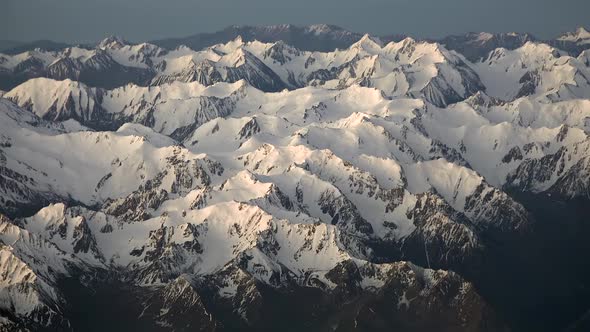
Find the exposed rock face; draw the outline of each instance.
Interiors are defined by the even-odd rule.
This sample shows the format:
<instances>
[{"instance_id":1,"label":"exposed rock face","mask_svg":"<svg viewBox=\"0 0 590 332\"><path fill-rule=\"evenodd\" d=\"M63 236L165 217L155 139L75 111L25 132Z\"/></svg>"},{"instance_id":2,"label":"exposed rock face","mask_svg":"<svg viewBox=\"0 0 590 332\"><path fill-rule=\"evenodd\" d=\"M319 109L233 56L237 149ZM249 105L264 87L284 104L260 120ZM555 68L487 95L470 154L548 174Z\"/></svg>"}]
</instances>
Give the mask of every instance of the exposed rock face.
<instances>
[{"instance_id":1,"label":"exposed rock face","mask_svg":"<svg viewBox=\"0 0 590 332\"><path fill-rule=\"evenodd\" d=\"M529 41L527 36L493 36L476 47L514 43L514 47L496 48L473 62L437 43L405 39L387 44L366 34L341 50L317 52L302 51L283 42L265 43L239 38L197 52L183 47L169 51L150 44L130 45L119 38L109 38L92 49L70 48L60 51L36 51L11 57L0 55L0 65L19 77L50 76L28 80L0 97L0 211L12 218L0 217L0 328L6 330L272 330L363 331L367 330L452 331L552 330L561 328L587 311L587 264L575 259L588 250L583 240L590 232L582 219L590 190L590 74L586 53L575 58L549 45ZM340 33L330 26L316 27L318 35ZM565 294L562 302L543 300L544 295ZM537 323L548 312L546 325ZM119 85L136 80L140 85Z\"/></svg>"},{"instance_id":2,"label":"exposed rock face","mask_svg":"<svg viewBox=\"0 0 590 332\"><path fill-rule=\"evenodd\" d=\"M298 50L281 42L263 44L258 41L246 42L240 37L225 44L219 44L200 51L193 51L184 47L168 52L151 44L129 45L122 41L112 43L106 40L92 50L77 48L68 48L60 52L50 52L36 51L16 56L2 55L5 63L0 65L9 76L19 77L26 74L26 78L46 77L58 80L68 79L83 82L87 85L110 89L132 83L140 85L163 85L178 82L197 82L206 86L221 82L233 83L244 80L254 87L267 92L310 86L348 87L354 84L380 88L386 95L420 97L434 104L442 106L462 100L484 88L477 75L461 56L435 43L417 42L408 38L398 43L392 42L385 46L367 36L363 37L347 49L321 53ZM52 105L44 113L53 120L63 120L70 118L89 120L90 113L100 117L102 91L89 89L85 86L80 88L85 94L70 94L62 97L58 104ZM8 97L22 105L37 106L20 96L9 93ZM16 85L7 85L0 88L9 89ZM76 112L76 108L86 109L86 112ZM15 78L11 80L21 83L21 79ZM305 61L304 69L298 64Z\"/></svg>"},{"instance_id":3,"label":"exposed rock face","mask_svg":"<svg viewBox=\"0 0 590 332\"><path fill-rule=\"evenodd\" d=\"M146 309L142 318L152 320L164 329L172 329L180 331L215 331L217 324L213 319L212 315L208 313L197 291L191 284L189 280L181 276L160 290L156 291L144 304Z\"/></svg>"}]
</instances>

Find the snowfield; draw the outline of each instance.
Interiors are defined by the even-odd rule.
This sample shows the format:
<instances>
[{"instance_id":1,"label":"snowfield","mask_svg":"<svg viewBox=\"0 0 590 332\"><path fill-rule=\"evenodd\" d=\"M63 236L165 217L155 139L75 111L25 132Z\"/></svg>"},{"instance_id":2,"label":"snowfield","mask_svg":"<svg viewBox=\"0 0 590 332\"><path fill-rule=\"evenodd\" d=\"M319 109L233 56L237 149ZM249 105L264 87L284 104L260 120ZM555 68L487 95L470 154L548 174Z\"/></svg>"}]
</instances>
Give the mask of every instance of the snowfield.
<instances>
[{"instance_id":1,"label":"snowfield","mask_svg":"<svg viewBox=\"0 0 590 332\"><path fill-rule=\"evenodd\" d=\"M240 38L199 51L183 47L169 51L150 44L130 45L117 38L106 39L93 50L74 47L58 52L33 51L12 56L0 55L0 69L10 71L33 62L36 69L65 75L31 78L0 96L0 212L13 218L0 217L0 309L15 316L0 322L0 327L25 318L41 326L60 326L67 318L60 312L65 300L58 286L59 279L82 271L109 270L121 272L129 283L150 289L160 287L185 294L210 281L220 298L229 298L244 321L251 319L242 300L258 282L271 287L314 287L330 293L344 287L340 276L353 266L359 279L355 287L375 293L388 288L394 280L404 280L396 299L398 309L416 306L403 287L419 281L424 297L441 282L459 282L462 290L450 294L460 305L473 287L450 272L422 268L406 261L417 249L429 265L453 267L480 254L488 234L520 233L532 223L526 209L506 192L510 190L558 195L565 198L587 197L590 187L590 70L587 52L575 58L549 45L532 42L514 50L498 48L476 64L442 45L408 39L384 45L367 35L347 49L330 52L303 52L283 43L244 42ZM132 82L109 90L74 80L63 73L110 70L117 66L151 73L144 86ZM395 259L384 257L383 248L400 253ZM588 37L580 30L566 40Z\"/></svg>"}]
</instances>

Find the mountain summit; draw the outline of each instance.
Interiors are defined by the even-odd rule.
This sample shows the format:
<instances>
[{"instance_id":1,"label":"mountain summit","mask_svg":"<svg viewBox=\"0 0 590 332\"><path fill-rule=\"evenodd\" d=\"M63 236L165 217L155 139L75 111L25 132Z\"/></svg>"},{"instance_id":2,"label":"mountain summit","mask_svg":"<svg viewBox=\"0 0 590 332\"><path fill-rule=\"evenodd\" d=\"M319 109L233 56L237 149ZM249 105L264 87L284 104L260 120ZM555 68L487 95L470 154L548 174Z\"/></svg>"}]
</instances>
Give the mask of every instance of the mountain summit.
<instances>
[{"instance_id":1,"label":"mountain summit","mask_svg":"<svg viewBox=\"0 0 590 332\"><path fill-rule=\"evenodd\" d=\"M0 56L0 82L6 91L0 95L0 331L240 330L337 331L554 331L585 324L590 298L588 226L590 177L590 51L575 54L560 47L579 42L582 30L574 38L547 43L519 33L498 34L478 33L452 37L443 42L405 38L394 40L354 34L328 24L305 27L279 25L266 27L230 27L223 33L184 41L208 44L199 50L184 46L165 48L152 43L134 44L113 36L92 47L69 46L56 50L38 49ZM328 50L311 50L298 45L333 41Z\"/></svg>"}]
</instances>

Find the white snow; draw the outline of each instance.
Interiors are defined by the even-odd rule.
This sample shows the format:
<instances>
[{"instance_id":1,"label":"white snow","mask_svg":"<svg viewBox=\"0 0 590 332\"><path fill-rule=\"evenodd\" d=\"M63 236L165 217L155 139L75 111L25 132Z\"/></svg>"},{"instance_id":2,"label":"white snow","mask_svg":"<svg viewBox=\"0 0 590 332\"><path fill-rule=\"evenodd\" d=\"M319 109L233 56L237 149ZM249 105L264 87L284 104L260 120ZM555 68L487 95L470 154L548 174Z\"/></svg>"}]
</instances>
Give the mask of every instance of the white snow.
<instances>
[{"instance_id":1,"label":"white snow","mask_svg":"<svg viewBox=\"0 0 590 332\"><path fill-rule=\"evenodd\" d=\"M28 278L31 284L49 276L48 264L63 274L66 262L113 266L144 272L140 283L161 284L166 276L185 274L200 276L220 272L247 256L249 273L263 282L287 272L303 284L318 280L333 288L325 274L343 261L352 261L360 268L377 269L376 276L362 279L363 288L380 288L390 265L375 267L364 260L372 253L355 249L359 240L402 241L419 229L410 215L426 192L478 222L466 203L479 189L497 199L509 176L525 163L561 152L560 169L531 184L532 190L543 191L554 185L564 174L589 157L590 88L584 78L590 77L587 52L574 59L547 45L530 42L516 50L495 49L487 59L475 64L435 43L418 42L410 38L385 45L367 35L349 48L332 52L302 52L280 43L244 42L241 38L197 52L183 46L167 53L151 44L130 45L112 37L95 50L68 49L66 54L35 51L11 57L1 56L0 67L11 68L34 56L47 65L66 55L83 63L102 51L122 65L138 68L158 67L157 75L175 75L207 64L225 76L229 68L247 67L257 73L252 56L260 60L294 89L271 93L258 90L245 78L232 83L221 82L206 86L200 83L175 81L147 88L131 84L111 90L93 88L71 80L32 79L6 93L0 101L0 167L23 176L18 183L23 192L0 191L1 198L17 203L30 203L29 191L56 200L79 202L91 208L52 204L17 224L1 223L0 276L0 307L25 293L23 313L40 304L34 292L6 295L3 290ZM107 214L105 204L122 204L127 198L146 214L142 221ZM93 130L93 121L111 118L129 120L114 131ZM87 252L73 254L74 245L87 233L97 245ZM532 72L539 76L535 86L525 95L516 96L523 86L522 76ZM449 91L465 100L449 105L432 104ZM475 95L467 86L480 80L465 74L472 68L487 89ZM435 272L414 267L413 271L428 283L435 283ZM154 193L166 198L155 207L142 200ZM236 284L230 282L221 289L222 295L230 297L236 292ZM327 79L309 77L326 68L337 73ZM391 304L406 308L412 302L404 294ZM314 26L309 33L324 33L330 26ZM286 62L277 61L271 54L280 49ZM47 264L37 264L24 258L40 256ZM57 123L44 121L58 118L68 120ZM356 222L370 229L361 233ZM156 264L148 256L157 251ZM481 41L492 37L481 33ZM455 222L445 214L444 222Z\"/></svg>"}]
</instances>

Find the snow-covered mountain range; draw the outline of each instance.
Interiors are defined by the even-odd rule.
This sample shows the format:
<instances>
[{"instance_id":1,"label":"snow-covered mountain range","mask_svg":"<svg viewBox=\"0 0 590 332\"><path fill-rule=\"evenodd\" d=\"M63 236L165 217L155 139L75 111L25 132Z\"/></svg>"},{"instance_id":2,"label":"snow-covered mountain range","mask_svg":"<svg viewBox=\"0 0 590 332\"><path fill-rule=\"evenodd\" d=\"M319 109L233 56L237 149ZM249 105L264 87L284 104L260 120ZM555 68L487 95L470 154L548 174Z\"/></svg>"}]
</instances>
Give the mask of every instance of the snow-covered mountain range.
<instances>
[{"instance_id":1,"label":"snow-covered mountain range","mask_svg":"<svg viewBox=\"0 0 590 332\"><path fill-rule=\"evenodd\" d=\"M14 55L0 55L0 82L7 91L0 95L0 214L0 273L0 330L83 330L87 324L108 324L100 319L81 319L82 309L124 294L128 305L104 309L148 330L300 329L358 331L398 328L405 331L423 331L436 327L445 331L497 331L516 326L489 289L501 286L501 279L488 281L485 273L498 262L518 263L519 255L497 256L501 250L529 251L527 239L540 236L536 206L521 196L546 198L564 205L588 201L590 186L590 58L587 50L576 56L550 45L514 35L481 36L481 47L523 42L519 47L496 48L476 61L437 43L407 38L387 43L364 34L348 47L332 51L303 51L284 42L247 41L240 37L197 51L184 46L169 50L150 44L130 44L118 38L107 38L94 48L69 47L58 51L36 50ZM580 42L583 31L562 40ZM563 275L579 275L575 268Z\"/></svg>"}]
</instances>

